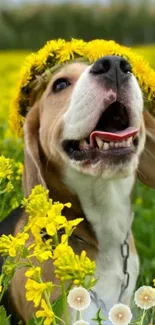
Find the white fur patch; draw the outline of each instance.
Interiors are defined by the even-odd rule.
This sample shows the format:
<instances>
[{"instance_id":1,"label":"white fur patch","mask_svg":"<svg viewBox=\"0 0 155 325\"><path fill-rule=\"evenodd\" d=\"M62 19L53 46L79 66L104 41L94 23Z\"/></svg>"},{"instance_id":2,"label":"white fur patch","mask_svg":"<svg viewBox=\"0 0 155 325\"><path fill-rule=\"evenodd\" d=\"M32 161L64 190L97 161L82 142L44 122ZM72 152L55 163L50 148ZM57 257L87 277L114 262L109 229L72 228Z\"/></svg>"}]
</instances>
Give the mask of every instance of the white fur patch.
<instances>
[{"instance_id":1,"label":"white fur patch","mask_svg":"<svg viewBox=\"0 0 155 325\"><path fill-rule=\"evenodd\" d=\"M66 176L64 181L71 190L77 194L84 212L87 219L92 225L97 237L99 244L99 253L96 258L97 268L96 275L99 279L94 289L97 296L103 303L107 309L102 311L105 315L113 305L118 302L124 277L123 270L123 262L120 248L126 238L127 233L130 231L132 220L132 216L129 197L134 181L134 177L132 176L122 179L116 180L107 180L86 175L82 175L73 169L68 169ZM135 285L138 273L138 261L137 256L131 254L128 263L128 268L130 275L130 281L129 286L123 296L122 299L124 302L126 297L132 295ZM99 307L97 302L92 301L90 308L84 312L85 318L89 323L93 316L94 317Z\"/></svg>"}]
</instances>

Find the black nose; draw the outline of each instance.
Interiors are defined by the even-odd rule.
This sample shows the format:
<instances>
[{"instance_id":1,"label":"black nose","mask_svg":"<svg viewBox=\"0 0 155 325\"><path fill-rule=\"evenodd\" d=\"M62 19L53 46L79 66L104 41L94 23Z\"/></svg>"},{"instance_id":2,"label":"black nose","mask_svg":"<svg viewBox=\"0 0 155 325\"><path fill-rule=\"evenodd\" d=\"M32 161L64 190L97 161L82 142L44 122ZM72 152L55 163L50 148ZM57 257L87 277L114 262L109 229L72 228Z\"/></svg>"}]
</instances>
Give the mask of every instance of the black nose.
<instances>
[{"instance_id":1,"label":"black nose","mask_svg":"<svg viewBox=\"0 0 155 325\"><path fill-rule=\"evenodd\" d=\"M110 83L117 83L118 85L124 82L129 76L132 72L132 70L131 66L127 60L119 56L105 56L101 58L94 63L90 71L90 73L94 74L95 75L102 75L106 81L107 81Z\"/></svg>"}]
</instances>

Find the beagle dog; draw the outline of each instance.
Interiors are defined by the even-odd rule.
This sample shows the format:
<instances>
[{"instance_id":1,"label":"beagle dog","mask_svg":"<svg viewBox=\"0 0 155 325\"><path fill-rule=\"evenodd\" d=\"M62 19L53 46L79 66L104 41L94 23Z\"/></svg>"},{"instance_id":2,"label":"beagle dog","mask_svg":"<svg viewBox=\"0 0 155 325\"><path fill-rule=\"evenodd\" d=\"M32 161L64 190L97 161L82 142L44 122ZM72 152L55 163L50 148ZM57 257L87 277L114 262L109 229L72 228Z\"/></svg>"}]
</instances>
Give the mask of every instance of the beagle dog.
<instances>
[{"instance_id":1,"label":"beagle dog","mask_svg":"<svg viewBox=\"0 0 155 325\"><path fill-rule=\"evenodd\" d=\"M155 143L154 119L144 109L144 105L142 92L135 77L132 73L130 63L120 56L106 56L99 59L91 65L84 62L74 61L58 67L52 75L50 80L40 99L31 108L26 117L24 128L25 154L23 185L25 196L28 196L35 185L40 184L49 189L50 198L63 203L70 201L72 205L71 209L64 209L63 213L69 219L80 217L84 218L83 222L77 227L70 239L70 244L77 254L84 250L90 258L96 261L96 275L98 281L91 293L91 305L83 312L83 319L93 325L92 319L100 307L105 317L113 305L119 302L129 305L139 272L139 260L137 255L131 230L133 218L131 203L131 196L137 173L143 182L152 187L155 185L154 161ZM25 323L31 318L34 311L32 302L25 301L25 269L20 269L15 273L9 289L9 296L14 306L14 317L18 315ZM22 211L14 214L11 224L11 217L6 219L1 226L1 232L6 232L10 223L9 232L15 235L21 230L27 219L27 215ZM48 261L43 264L44 281L54 281L54 269L52 263ZM54 301L59 295L59 291L55 291L51 299ZM75 320L75 313L71 310L71 325Z\"/></svg>"}]
</instances>

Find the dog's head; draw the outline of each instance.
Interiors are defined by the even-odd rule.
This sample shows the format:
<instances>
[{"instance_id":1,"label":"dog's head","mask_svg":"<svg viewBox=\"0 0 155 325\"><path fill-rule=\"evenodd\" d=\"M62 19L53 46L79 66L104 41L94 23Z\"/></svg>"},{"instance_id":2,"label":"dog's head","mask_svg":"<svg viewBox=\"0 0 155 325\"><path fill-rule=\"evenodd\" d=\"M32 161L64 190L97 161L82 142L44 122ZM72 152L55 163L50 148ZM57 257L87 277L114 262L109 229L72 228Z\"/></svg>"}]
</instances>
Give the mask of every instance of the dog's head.
<instances>
[{"instance_id":1,"label":"dog's head","mask_svg":"<svg viewBox=\"0 0 155 325\"><path fill-rule=\"evenodd\" d=\"M128 61L118 56L104 56L91 65L77 61L66 64L59 68L53 73L49 82L43 94L30 110L26 118L25 127L25 159L26 169L25 194L29 194L32 187L41 182L45 187L44 172L45 167L42 163L42 154L50 162L59 167L60 175L64 175L68 167L78 170L78 172L95 176L100 176L104 178L123 178L134 173L138 166L140 156L144 148L145 140L145 130L143 112L143 99L142 92L135 77L132 73L132 69ZM144 182L148 182L144 178L148 180L147 173L146 159L144 155L142 161L143 168ZM152 139L153 149L155 148L154 142ZM147 158L152 156L147 154Z\"/></svg>"}]
</instances>

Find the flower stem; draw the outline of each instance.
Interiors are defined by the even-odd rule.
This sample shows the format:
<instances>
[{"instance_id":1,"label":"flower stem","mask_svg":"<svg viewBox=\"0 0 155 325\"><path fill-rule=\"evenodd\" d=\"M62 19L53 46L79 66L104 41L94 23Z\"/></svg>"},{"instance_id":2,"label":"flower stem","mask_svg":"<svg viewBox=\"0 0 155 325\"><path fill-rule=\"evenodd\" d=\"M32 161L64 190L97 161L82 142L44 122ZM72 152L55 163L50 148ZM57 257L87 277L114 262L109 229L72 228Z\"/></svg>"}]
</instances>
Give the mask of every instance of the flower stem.
<instances>
[{"instance_id":1,"label":"flower stem","mask_svg":"<svg viewBox=\"0 0 155 325\"><path fill-rule=\"evenodd\" d=\"M69 322L69 320L68 307L66 293L64 284L65 283L61 282L62 289L63 301L63 310L65 318L66 324L66 325L70 325Z\"/></svg>"},{"instance_id":2,"label":"flower stem","mask_svg":"<svg viewBox=\"0 0 155 325\"><path fill-rule=\"evenodd\" d=\"M155 307L152 308L152 312L151 323L149 324L153 325L154 318L155 308Z\"/></svg>"},{"instance_id":3,"label":"flower stem","mask_svg":"<svg viewBox=\"0 0 155 325\"><path fill-rule=\"evenodd\" d=\"M43 316L39 324L40 325L42 325L45 319Z\"/></svg>"},{"instance_id":4,"label":"flower stem","mask_svg":"<svg viewBox=\"0 0 155 325\"><path fill-rule=\"evenodd\" d=\"M141 320L141 324L139 325L143 325L144 319L146 315L146 312L144 308Z\"/></svg>"},{"instance_id":5,"label":"flower stem","mask_svg":"<svg viewBox=\"0 0 155 325\"><path fill-rule=\"evenodd\" d=\"M77 321L81 319L80 311L77 311L76 316L76 321Z\"/></svg>"},{"instance_id":6,"label":"flower stem","mask_svg":"<svg viewBox=\"0 0 155 325\"><path fill-rule=\"evenodd\" d=\"M51 303L49 297L48 293L46 291L44 292L45 298L45 299L49 308L49 309L53 311ZM53 320L53 325L57 325L56 322L55 316Z\"/></svg>"},{"instance_id":7,"label":"flower stem","mask_svg":"<svg viewBox=\"0 0 155 325\"><path fill-rule=\"evenodd\" d=\"M53 235L55 244L57 246L59 243L57 232L56 232L54 236Z\"/></svg>"}]
</instances>

